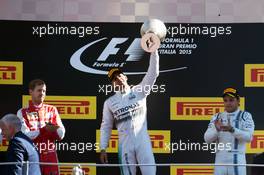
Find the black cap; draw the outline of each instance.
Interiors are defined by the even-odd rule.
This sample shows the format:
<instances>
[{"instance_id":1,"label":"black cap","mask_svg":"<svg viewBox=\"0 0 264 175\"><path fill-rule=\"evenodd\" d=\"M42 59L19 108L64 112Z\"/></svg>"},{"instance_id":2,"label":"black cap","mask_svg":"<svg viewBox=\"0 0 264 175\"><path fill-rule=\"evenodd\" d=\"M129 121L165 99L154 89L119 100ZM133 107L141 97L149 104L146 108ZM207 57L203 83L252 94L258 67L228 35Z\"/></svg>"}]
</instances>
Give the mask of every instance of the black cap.
<instances>
[{"instance_id":1,"label":"black cap","mask_svg":"<svg viewBox=\"0 0 264 175\"><path fill-rule=\"evenodd\" d=\"M223 92L223 93L222 97L229 96L235 98L239 99L238 98L240 97L238 91L236 89L229 87L230 88L226 88Z\"/></svg>"},{"instance_id":2,"label":"black cap","mask_svg":"<svg viewBox=\"0 0 264 175\"><path fill-rule=\"evenodd\" d=\"M110 69L108 73L108 78L110 79L111 83L113 79L116 74L121 74L119 73L123 74L123 72L118 68L113 68L111 69Z\"/></svg>"}]
</instances>

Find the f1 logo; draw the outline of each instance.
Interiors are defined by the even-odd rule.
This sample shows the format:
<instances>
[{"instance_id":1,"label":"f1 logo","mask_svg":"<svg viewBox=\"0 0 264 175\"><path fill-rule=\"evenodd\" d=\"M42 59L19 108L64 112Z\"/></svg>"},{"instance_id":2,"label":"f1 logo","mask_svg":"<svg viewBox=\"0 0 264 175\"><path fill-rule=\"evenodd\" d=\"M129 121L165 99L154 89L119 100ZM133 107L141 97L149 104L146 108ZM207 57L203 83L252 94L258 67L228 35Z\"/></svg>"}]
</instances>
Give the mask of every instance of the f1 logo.
<instances>
[{"instance_id":1,"label":"f1 logo","mask_svg":"<svg viewBox=\"0 0 264 175\"><path fill-rule=\"evenodd\" d=\"M127 41L129 39L127 38L112 38L108 45L106 47L101 54L97 60L98 61L106 61L109 56L112 55L116 55L120 49L119 47L118 49L118 45L123 43ZM125 55L129 55L126 61L135 61L139 60L144 53L143 49L140 46L140 40L139 38L135 38L134 40L128 48L125 53Z\"/></svg>"}]
</instances>

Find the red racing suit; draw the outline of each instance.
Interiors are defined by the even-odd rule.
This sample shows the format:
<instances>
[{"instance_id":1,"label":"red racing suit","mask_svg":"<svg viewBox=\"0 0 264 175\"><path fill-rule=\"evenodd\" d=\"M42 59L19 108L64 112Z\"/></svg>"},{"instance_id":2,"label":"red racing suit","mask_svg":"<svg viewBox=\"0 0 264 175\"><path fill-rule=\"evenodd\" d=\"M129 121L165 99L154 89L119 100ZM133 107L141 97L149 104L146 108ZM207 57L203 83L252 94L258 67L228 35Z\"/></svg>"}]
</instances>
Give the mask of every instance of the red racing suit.
<instances>
[{"instance_id":1,"label":"red racing suit","mask_svg":"<svg viewBox=\"0 0 264 175\"><path fill-rule=\"evenodd\" d=\"M30 103L28 107L20 109L17 113L17 117L18 116L22 122L22 130L27 136L31 138L38 148L40 155L40 162L58 163L58 161L55 144L55 140L62 140L65 134L65 129L62 123L58 112L55 106L47 105L48 104L43 104L36 106ZM41 165L41 171L42 175L59 175L59 167L56 165ZM59 126L58 130L53 132L47 131L45 127L46 123L50 123L54 125L58 125Z\"/></svg>"}]
</instances>

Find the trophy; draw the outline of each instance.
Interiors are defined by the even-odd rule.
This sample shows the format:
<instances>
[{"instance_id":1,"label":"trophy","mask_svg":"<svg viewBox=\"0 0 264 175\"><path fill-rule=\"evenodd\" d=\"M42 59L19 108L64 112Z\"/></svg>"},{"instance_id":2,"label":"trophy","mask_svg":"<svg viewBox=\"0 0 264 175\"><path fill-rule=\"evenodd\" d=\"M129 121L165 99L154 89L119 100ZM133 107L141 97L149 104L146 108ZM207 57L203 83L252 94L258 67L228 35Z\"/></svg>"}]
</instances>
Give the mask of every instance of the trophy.
<instances>
[{"instance_id":1,"label":"trophy","mask_svg":"<svg viewBox=\"0 0 264 175\"><path fill-rule=\"evenodd\" d=\"M159 48L160 47L160 43L165 40L165 38L167 31L165 24L161 21L157 19L151 19L149 20L144 22L142 26L141 27L140 32L142 37L141 40L141 47L147 52L153 52Z\"/></svg>"},{"instance_id":2,"label":"trophy","mask_svg":"<svg viewBox=\"0 0 264 175\"><path fill-rule=\"evenodd\" d=\"M229 123L229 119L227 115L221 114L220 116L220 120L222 124L222 126L228 126Z\"/></svg>"},{"instance_id":3,"label":"trophy","mask_svg":"<svg viewBox=\"0 0 264 175\"><path fill-rule=\"evenodd\" d=\"M80 165L76 165L78 166L73 167L72 175L85 175L85 173L82 169Z\"/></svg>"}]
</instances>

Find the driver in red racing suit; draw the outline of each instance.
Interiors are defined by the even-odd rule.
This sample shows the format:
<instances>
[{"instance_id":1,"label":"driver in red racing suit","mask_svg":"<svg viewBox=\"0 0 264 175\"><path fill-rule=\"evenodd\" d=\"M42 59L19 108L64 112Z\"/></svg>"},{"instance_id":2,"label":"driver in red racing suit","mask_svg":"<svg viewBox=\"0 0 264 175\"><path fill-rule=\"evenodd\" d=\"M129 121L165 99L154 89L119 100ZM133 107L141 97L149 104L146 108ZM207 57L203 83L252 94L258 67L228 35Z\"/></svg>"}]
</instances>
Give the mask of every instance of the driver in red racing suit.
<instances>
[{"instance_id":1,"label":"driver in red racing suit","mask_svg":"<svg viewBox=\"0 0 264 175\"><path fill-rule=\"evenodd\" d=\"M48 105L43 103L46 95L46 86L44 81L37 79L31 81L29 85L29 91L32 98L32 101L29 102L29 106L21 109L17 112L17 116L19 117L22 122L22 130L26 135L32 139L38 148L40 155L40 162L54 163L58 163L58 161L55 144L55 140L62 140L65 134L65 129L62 123L58 112L55 106ZM59 175L59 169L58 165L41 165L41 171L42 175Z\"/></svg>"}]
</instances>

